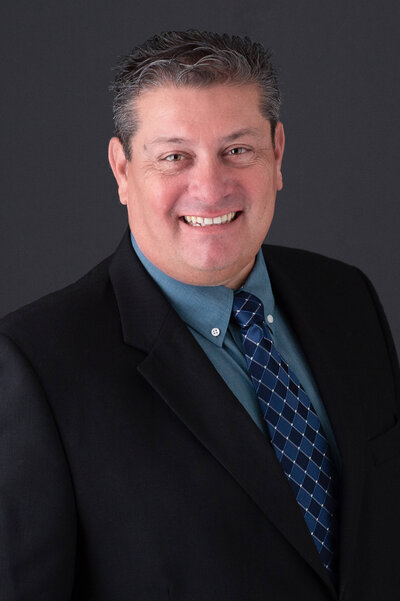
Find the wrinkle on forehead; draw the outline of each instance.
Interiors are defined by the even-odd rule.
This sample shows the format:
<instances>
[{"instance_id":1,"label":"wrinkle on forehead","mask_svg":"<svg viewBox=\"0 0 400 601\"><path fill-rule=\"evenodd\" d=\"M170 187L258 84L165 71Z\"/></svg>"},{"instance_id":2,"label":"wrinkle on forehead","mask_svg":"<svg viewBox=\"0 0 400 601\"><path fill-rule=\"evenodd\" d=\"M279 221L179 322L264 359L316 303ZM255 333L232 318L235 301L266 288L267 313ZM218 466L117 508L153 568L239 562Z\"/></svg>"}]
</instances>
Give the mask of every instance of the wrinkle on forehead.
<instances>
[{"instance_id":1,"label":"wrinkle on forehead","mask_svg":"<svg viewBox=\"0 0 400 601\"><path fill-rule=\"evenodd\" d=\"M221 143L229 143L234 141L241 137L246 136L254 137L258 138L262 137L259 130L250 127L248 128L244 128L227 135L219 138L218 141ZM158 136L158 137L150 141L147 145L166 144L174 144L187 143L192 141L190 138L178 137Z\"/></svg>"}]
</instances>

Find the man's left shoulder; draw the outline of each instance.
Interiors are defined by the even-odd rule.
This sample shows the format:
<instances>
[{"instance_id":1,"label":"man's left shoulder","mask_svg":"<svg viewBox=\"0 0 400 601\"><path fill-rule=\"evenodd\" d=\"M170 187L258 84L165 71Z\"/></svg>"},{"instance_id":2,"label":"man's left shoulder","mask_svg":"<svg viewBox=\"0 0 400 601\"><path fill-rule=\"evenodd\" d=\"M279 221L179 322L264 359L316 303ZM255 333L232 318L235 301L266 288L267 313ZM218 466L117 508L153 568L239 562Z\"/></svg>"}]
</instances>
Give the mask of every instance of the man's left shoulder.
<instances>
[{"instance_id":1,"label":"man's left shoulder","mask_svg":"<svg viewBox=\"0 0 400 601\"><path fill-rule=\"evenodd\" d=\"M338 293L349 288L356 288L368 294L375 294L371 283L367 277L358 267L346 263L340 260L328 257L318 253L300 249L266 244L261 247L268 270L276 275L283 274L294 282L301 281L303 285L318 288L321 293L325 290L334 290Z\"/></svg>"},{"instance_id":2,"label":"man's left shoulder","mask_svg":"<svg viewBox=\"0 0 400 601\"><path fill-rule=\"evenodd\" d=\"M376 348L383 343L382 352L389 355L400 391L400 376L396 350L384 310L373 285L365 274L358 267L310 251L271 245L263 245L262 249L273 289L279 300L286 305L313 315L313 319L319 317L320 328L340 332L343 340L364 340L368 338L375 341Z\"/></svg>"},{"instance_id":3,"label":"man's left shoulder","mask_svg":"<svg viewBox=\"0 0 400 601\"><path fill-rule=\"evenodd\" d=\"M389 337L389 329L383 308L373 285L366 275L357 267L336 259L331 258L310 251L271 245L264 245L262 249L273 289L278 298L302 307L304 311L323 316L333 323L337 322L337 326L343 328L345 323L352 328L359 324L361 330L370 327L374 324Z\"/></svg>"},{"instance_id":4,"label":"man's left shoulder","mask_svg":"<svg viewBox=\"0 0 400 601\"><path fill-rule=\"evenodd\" d=\"M330 273L339 272L354 275L354 272L358 273L362 273L358 268L341 260L326 256L322 254L308 250L269 244L262 244L262 250L266 262L278 263L294 271L299 268L303 268L316 270L327 271Z\"/></svg>"}]
</instances>

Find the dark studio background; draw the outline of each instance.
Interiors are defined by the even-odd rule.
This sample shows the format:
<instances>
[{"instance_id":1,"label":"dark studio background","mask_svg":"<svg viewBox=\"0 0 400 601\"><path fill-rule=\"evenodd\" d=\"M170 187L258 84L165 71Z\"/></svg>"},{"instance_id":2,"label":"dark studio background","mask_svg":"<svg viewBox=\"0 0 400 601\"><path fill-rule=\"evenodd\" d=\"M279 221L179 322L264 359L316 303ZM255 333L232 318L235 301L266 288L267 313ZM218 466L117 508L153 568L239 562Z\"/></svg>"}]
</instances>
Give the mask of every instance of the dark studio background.
<instances>
[{"instance_id":1,"label":"dark studio background","mask_svg":"<svg viewBox=\"0 0 400 601\"><path fill-rule=\"evenodd\" d=\"M116 187L107 160L107 143L112 133L111 96L107 89L117 57L128 52L133 45L162 30L196 28L246 34L272 48L280 71L283 96L282 119L285 125L287 142L283 168L285 189L278 195L276 217L268 238L270 242L317 251L359 266L374 282L390 322L398 349L400 349L400 263L398 183L400 147L398 130L400 98L400 5L397 0L352 2L319 0L269 2L265 0L233 1L224 0L151 2L105 1L36 2L3 0L0 17L1 69L1 98L0 315L73 281L114 250L126 226L125 208L119 205Z\"/></svg>"}]
</instances>

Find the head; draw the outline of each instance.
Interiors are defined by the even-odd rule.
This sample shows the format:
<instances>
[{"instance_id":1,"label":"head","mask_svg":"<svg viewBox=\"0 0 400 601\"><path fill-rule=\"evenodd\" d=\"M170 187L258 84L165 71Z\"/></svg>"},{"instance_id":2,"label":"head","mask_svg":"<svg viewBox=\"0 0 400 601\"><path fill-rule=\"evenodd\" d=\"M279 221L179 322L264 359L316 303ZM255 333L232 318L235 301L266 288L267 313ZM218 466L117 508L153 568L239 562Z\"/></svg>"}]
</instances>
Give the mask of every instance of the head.
<instances>
[{"instance_id":1,"label":"head","mask_svg":"<svg viewBox=\"0 0 400 601\"><path fill-rule=\"evenodd\" d=\"M271 53L260 44L252 42L248 37L230 36L226 34L190 30L181 32L172 31L157 35L133 49L131 53L123 58L118 65L116 77L110 89L114 92L113 113L116 135L121 142L127 159L131 159L131 140L139 125L139 121L136 109L136 102L141 93L152 88L169 85L182 86L205 87L217 84L238 85L252 83L258 86L260 94L260 111L270 123L272 140L279 117L280 105L281 100L276 71L271 62Z\"/></svg>"},{"instance_id":2,"label":"head","mask_svg":"<svg viewBox=\"0 0 400 601\"><path fill-rule=\"evenodd\" d=\"M142 251L159 268L178 280L199 285L227 285L236 288L251 269L256 254L269 228L272 219L276 192L283 186L280 170L284 144L283 126L279 121L280 96L275 68L271 64L269 51L246 38L191 30L184 32L169 32L155 37L136 48L120 62L114 84L114 116L116 136L110 141L109 156L113 171L118 183L121 202L127 205L130 227ZM196 224L187 217L196 217Z\"/></svg>"}]
</instances>

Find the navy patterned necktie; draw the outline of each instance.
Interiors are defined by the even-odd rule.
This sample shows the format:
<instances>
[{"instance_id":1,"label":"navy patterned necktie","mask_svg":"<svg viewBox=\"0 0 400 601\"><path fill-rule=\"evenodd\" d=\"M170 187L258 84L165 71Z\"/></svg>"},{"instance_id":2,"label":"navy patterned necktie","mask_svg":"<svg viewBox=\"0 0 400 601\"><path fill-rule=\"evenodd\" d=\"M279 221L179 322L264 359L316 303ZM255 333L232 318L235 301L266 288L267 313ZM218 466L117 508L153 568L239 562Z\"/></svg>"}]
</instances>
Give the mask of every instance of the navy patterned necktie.
<instances>
[{"instance_id":1,"label":"navy patterned necktie","mask_svg":"<svg viewBox=\"0 0 400 601\"><path fill-rule=\"evenodd\" d=\"M246 360L249 374L256 392L274 451L292 488L305 520L323 563L335 581L337 573L338 499L338 476L331 457L329 445L318 417L308 397L295 375L274 346L269 329L264 318L264 309L261 301L256 297L244 291L238 291L234 297L232 316L241 329Z\"/></svg>"}]
</instances>

